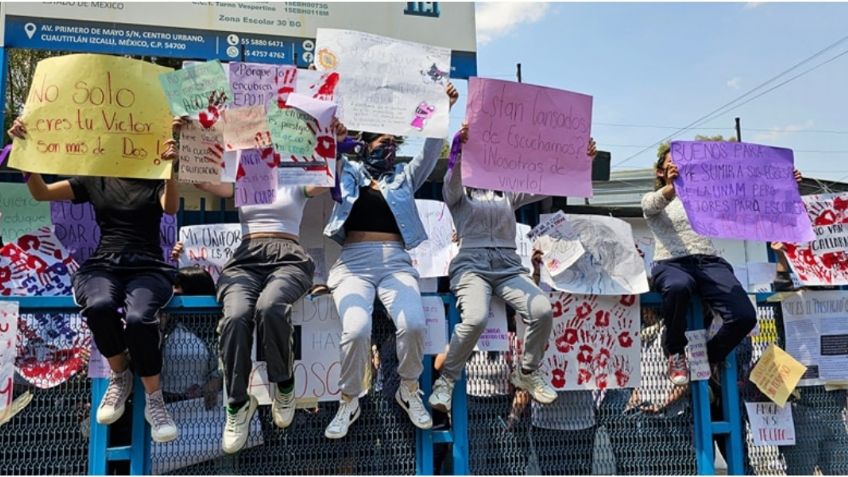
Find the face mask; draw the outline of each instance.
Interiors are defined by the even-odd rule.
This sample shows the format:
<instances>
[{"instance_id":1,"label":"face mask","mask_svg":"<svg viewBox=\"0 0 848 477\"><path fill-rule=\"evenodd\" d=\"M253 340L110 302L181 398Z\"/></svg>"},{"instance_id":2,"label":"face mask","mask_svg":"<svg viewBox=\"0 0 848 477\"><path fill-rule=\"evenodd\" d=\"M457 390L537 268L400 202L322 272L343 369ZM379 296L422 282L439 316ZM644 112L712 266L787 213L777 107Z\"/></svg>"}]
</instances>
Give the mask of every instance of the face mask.
<instances>
[{"instance_id":1,"label":"face mask","mask_svg":"<svg viewBox=\"0 0 848 477\"><path fill-rule=\"evenodd\" d=\"M392 144L388 144L379 147L365 154L363 158L363 164L370 174L376 179L393 170L396 156L396 145Z\"/></svg>"}]
</instances>

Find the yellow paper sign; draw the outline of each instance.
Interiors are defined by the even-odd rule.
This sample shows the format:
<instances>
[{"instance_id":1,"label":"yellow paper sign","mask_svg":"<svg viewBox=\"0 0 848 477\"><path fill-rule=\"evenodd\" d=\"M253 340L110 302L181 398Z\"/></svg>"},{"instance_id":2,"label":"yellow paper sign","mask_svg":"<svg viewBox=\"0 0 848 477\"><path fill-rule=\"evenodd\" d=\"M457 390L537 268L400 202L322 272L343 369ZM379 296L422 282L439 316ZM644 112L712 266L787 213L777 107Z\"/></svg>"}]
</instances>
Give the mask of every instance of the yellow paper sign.
<instances>
[{"instance_id":1,"label":"yellow paper sign","mask_svg":"<svg viewBox=\"0 0 848 477\"><path fill-rule=\"evenodd\" d=\"M30 172L135 178L165 179L170 177L172 163L159 159L165 149L164 142L171 138L171 117L168 104L158 78L160 74L172 69L137 60L104 55L75 54L45 59L38 63L22 117L28 132L26 140L15 140L9 162L11 167Z\"/></svg>"},{"instance_id":2,"label":"yellow paper sign","mask_svg":"<svg viewBox=\"0 0 848 477\"><path fill-rule=\"evenodd\" d=\"M770 399L781 407L785 405L788 398L797 385L807 368L779 347L772 343L765 352L751 371L750 380Z\"/></svg>"}]
</instances>

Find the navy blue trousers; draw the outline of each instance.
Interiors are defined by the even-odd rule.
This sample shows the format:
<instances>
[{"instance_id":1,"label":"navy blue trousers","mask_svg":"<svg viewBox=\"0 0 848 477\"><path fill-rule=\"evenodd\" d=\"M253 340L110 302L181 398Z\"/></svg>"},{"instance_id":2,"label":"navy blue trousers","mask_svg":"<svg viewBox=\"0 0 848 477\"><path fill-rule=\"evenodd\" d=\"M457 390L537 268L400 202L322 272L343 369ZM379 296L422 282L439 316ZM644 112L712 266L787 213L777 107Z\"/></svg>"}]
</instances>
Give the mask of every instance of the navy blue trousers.
<instances>
[{"instance_id":1,"label":"navy blue trousers","mask_svg":"<svg viewBox=\"0 0 848 477\"><path fill-rule=\"evenodd\" d=\"M696 293L717 314L722 318L723 324L716 334L707 344L708 358L710 363L721 363L756 325L756 312L744 289L735 276L731 265L720 257L709 255L691 255L655 262L652 273L654 286L663 296L663 312L666 330L663 340L663 347L667 355L684 353L687 342L685 335L687 324L686 318L691 297Z\"/></svg>"}]
</instances>

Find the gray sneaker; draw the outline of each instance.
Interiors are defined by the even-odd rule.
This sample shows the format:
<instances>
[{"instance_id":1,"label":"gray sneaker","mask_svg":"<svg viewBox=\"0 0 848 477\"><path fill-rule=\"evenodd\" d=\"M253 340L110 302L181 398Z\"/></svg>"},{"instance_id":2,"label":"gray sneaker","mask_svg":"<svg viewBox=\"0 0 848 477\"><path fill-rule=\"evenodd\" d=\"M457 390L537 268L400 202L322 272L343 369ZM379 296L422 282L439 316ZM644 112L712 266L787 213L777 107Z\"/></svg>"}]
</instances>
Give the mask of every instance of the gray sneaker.
<instances>
[{"instance_id":1,"label":"gray sneaker","mask_svg":"<svg viewBox=\"0 0 848 477\"><path fill-rule=\"evenodd\" d=\"M522 389L528 392L534 400L542 404L551 404L557 397L557 393L546 381L542 371L538 369L526 375L520 368L516 368L511 375L511 381L514 386Z\"/></svg>"},{"instance_id":2,"label":"gray sneaker","mask_svg":"<svg viewBox=\"0 0 848 477\"><path fill-rule=\"evenodd\" d=\"M169 442L178 438L178 430L176 425L165 405L161 389L151 394L146 394L145 418L151 427L151 436L153 441L159 443Z\"/></svg>"},{"instance_id":3,"label":"gray sneaker","mask_svg":"<svg viewBox=\"0 0 848 477\"><path fill-rule=\"evenodd\" d=\"M283 429L290 426L295 415L296 403L293 389L290 393L284 393L280 391L276 383L273 383L273 399L271 411L274 424L279 428Z\"/></svg>"},{"instance_id":4,"label":"gray sneaker","mask_svg":"<svg viewBox=\"0 0 848 477\"><path fill-rule=\"evenodd\" d=\"M433 389L428 401L432 409L444 413L450 413L451 407L453 388L454 390L454 382L446 377L440 376L434 384Z\"/></svg>"},{"instance_id":5,"label":"gray sneaker","mask_svg":"<svg viewBox=\"0 0 848 477\"><path fill-rule=\"evenodd\" d=\"M118 373L112 371L107 389L98 407L96 414L96 420L99 424L106 425L112 424L122 416L125 410L125 405L126 401L132 392L133 378L132 374L128 369Z\"/></svg>"}]
</instances>

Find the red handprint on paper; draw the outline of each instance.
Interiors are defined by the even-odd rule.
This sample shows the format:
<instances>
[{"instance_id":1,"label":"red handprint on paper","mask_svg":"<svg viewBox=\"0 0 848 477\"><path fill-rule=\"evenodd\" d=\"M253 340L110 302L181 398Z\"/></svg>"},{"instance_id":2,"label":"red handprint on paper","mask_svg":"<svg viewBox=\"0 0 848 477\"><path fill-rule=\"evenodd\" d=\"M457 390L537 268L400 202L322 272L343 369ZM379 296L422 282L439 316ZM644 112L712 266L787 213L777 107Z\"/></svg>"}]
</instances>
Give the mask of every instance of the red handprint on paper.
<instances>
[{"instance_id":1,"label":"red handprint on paper","mask_svg":"<svg viewBox=\"0 0 848 477\"><path fill-rule=\"evenodd\" d=\"M632 325L632 319L628 317L624 310L619 310L616 316L617 319L616 324L616 328L618 331L617 339L619 344L622 348L630 348L634 342L630 329Z\"/></svg>"},{"instance_id":2,"label":"red handprint on paper","mask_svg":"<svg viewBox=\"0 0 848 477\"><path fill-rule=\"evenodd\" d=\"M279 75L275 76L275 85L277 89L277 99L278 107L282 109L287 107L286 101L287 101L289 94L293 93L295 90L296 69L290 68L285 71L281 78Z\"/></svg>"},{"instance_id":3,"label":"red handprint on paper","mask_svg":"<svg viewBox=\"0 0 848 477\"><path fill-rule=\"evenodd\" d=\"M595 375L594 374L595 386L600 391L607 389L608 385L608 373L606 368L599 368Z\"/></svg>"},{"instance_id":4,"label":"red handprint on paper","mask_svg":"<svg viewBox=\"0 0 848 477\"><path fill-rule=\"evenodd\" d=\"M628 307L633 305L636 301L636 295L622 295L620 300L619 303L624 306Z\"/></svg>"},{"instance_id":5,"label":"red handprint on paper","mask_svg":"<svg viewBox=\"0 0 848 477\"><path fill-rule=\"evenodd\" d=\"M595 364L600 368L605 369L609 362L611 351L615 342L614 338L608 333L602 333L597 336L594 342L594 346L598 351L594 359Z\"/></svg>"},{"instance_id":6,"label":"red handprint on paper","mask_svg":"<svg viewBox=\"0 0 848 477\"><path fill-rule=\"evenodd\" d=\"M589 332L585 330L581 330L581 338L582 344L579 346L577 356L577 361L581 363L591 363L593 360L594 347L592 345L593 339L589 333Z\"/></svg>"},{"instance_id":7,"label":"red handprint on paper","mask_svg":"<svg viewBox=\"0 0 848 477\"><path fill-rule=\"evenodd\" d=\"M329 101L333 99L335 89L339 83L340 77L337 72L332 72L321 77L317 91L313 96L314 98Z\"/></svg>"},{"instance_id":8,"label":"red handprint on paper","mask_svg":"<svg viewBox=\"0 0 848 477\"><path fill-rule=\"evenodd\" d=\"M570 306L573 302L574 298L572 294L557 292L549 294L549 298L551 302L554 318L559 318L570 311Z\"/></svg>"},{"instance_id":9,"label":"red handprint on paper","mask_svg":"<svg viewBox=\"0 0 848 477\"><path fill-rule=\"evenodd\" d=\"M568 361L558 355L554 355L548 358L548 364L551 371L551 385L556 389L564 389L567 383L567 375Z\"/></svg>"},{"instance_id":10,"label":"red handprint on paper","mask_svg":"<svg viewBox=\"0 0 848 477\"><path fill-rule=\"evenodd\" d=\"M226 93L214 91L210 94L209 103L206 110L199 112L198 119L203 128L209 129L215 125L220 118L220 111L227 99Z\"/></svg>"},{"instance_id":11,"label":"red handprint on paper","mask_svg":"<svg viewBox=\"0 0 848 477\"><path fill-rule=\"evenodd\" d=\"M557 350L563 353L569 353L578 341L578 333L586 320L586 318L580 318L576 316L566 323L558 323L557 328L555 343Z\"/></svg>"},{"instance_id":12,"label":"red handprint on paper","mask_svg":"<svg viewBox=\"0 0 848 477\"><path fill-rule=\"evenodd\" d=\"M254 137L254 143L257 149L263 149L268 148L272 146L272 142L271 137L269 131L264 131L262 132L257 132Z\"/></svg>"},{"instance_id":13,"label":"red handprint on paper","mask_svg":"<svg viewBox=\"0 0 848 477\"><path fill-rule=\"evenodd\" d=\"M632 371L629 358L622 356L616 356L613 361L614 374L616 379L616 382L619 388L624 388L629 383Z\"/></svg>"},{"instance_id":14,"label":"red handprint on paper","mask_svg":"<svg viewBox=\"0 0 848 477\"><path fill-rule=\"evenodd\" d=\"M610 315L609 311L603 310L598 310L595 315L595 326L599 328L607 328L610 324Z\"/></svg>"},{"instance_id":15,"label":"red handprint on paper","mask_svg":"<svg viewBox=\"0 0 848 477\"><path fill-rule=\"evenodd\" d=\"M580 305L576 308L576 316L581 319L589 316L594 309L597 303L597 296L591 296Z\"/></svg>"}]
</instances>

